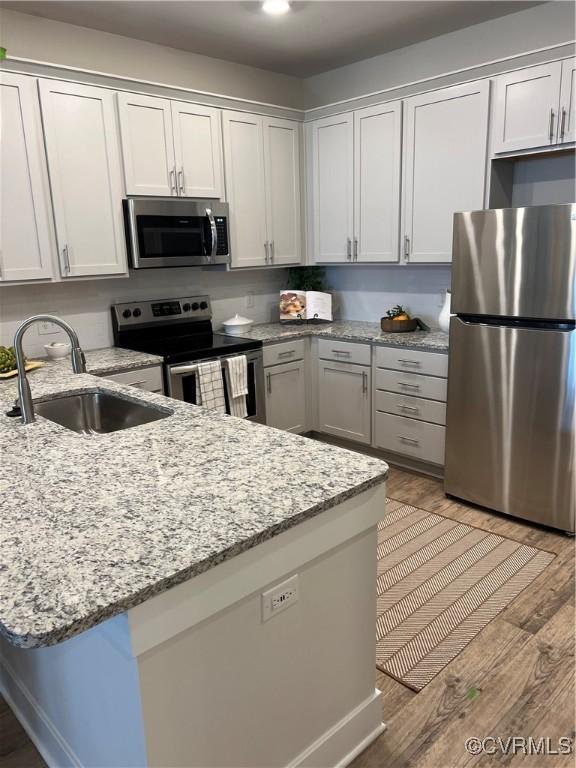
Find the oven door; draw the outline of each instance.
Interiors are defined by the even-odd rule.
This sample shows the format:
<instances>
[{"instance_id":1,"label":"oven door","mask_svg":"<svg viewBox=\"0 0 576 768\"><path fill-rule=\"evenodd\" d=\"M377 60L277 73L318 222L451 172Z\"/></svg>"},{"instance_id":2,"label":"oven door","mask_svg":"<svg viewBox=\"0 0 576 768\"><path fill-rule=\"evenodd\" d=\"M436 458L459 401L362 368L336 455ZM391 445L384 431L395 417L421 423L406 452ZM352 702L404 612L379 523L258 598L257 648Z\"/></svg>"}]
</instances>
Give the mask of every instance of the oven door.
<instances>
[{"instance_id":1,"label":"oven door","mask_svg":"<svg viewBox=\"0 0 576 768\"><path fill-rule=\"evenodd\" d=\"M125 224L132 269L168 267L202 266L229 263L226 205L215 201L207 200L183 200L129 199L124 201Z\"/></svg>"},{"instance_id":2,"label":"oven door","mask_svg":"<svg viewBox=\"0 0 576 768\"><path fill-rule=\"evenodd\" d=\"M221 361L224 392L227 413L230 413L228 388L225 373L225 357L209 358L203 361L187 364L167 366L167 394L171 397L193 404L197 404L196 394L197 390L197 372L199 362L205 362L209 359L217 359ZM264 424L266 423L263 362L261 350L246 352L248 375L248 389L247 402L248 420Z\"/></svg>"}]
</instances>

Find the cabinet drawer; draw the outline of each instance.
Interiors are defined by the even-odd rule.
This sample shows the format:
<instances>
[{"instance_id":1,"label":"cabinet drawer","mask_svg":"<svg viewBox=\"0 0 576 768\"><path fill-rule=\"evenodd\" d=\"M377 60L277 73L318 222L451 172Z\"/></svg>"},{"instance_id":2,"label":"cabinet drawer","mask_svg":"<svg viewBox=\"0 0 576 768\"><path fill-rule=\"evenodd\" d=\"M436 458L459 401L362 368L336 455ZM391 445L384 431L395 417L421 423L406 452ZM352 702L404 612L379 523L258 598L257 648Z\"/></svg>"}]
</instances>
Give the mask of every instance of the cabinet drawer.
<instances>
[{"instance_id":1,"label":"cabinet drawer","mask_svg":"<svg viewBox=\"0 0 576 768\"><path fill-rule=\"evenodd\" d=\"M378 368L376 371L376 388L397 393L446 402L447 390L447 379Z\"/></svg>"},{"instance_id":2,"label":"cabinet drawer","mask_svg":"<svg viewBox=\"0 0 576 768\"><path fill-rule=\"evenodd\" d=\"M379 367L397 370L416 372L432 376L447 377L448 367L448 355L435 353L418 351L400 348L382 347L376 347L375 356L377 366Z\"/></svg>"},{"instance_id":3,"label":"cabinet drawer","mask_svg":"<svg viewBox=\"0 0 576 768\"><path fill-rule=\"evenodd\" d=\"M371 361L371 349L370 345L329 339L319 339L318 346L318 355L321 359L365 365L370 365Z\"/></svg>"},{"instance_id":4,"label":"cabinet drawer","mask_svg":"<svg viewBox=\"0 0 576 768\"><path fill-rule=\"evenodd\" d=\"M127 371L113 374L109 374L104 377L118 383L139 388L147 391L163 393L162 368L159 366L152 367Z\"/></svg>"},{"instance_id":5,"label":"cabinet drawer","mask_svg":"<svg viewBox=\"0 0 576 768\"><path fill-rule=\"evenodd\" d=\"M374 438L376 447L389 450L435 464L442 465L444 461L445 435L445 427L385 413L377 412L375 416L375 433Z\"/></svg>"},{"instance_id":6,"label":"cabinet drawer","mask_svg":"<svg viewBox=\"0 0 576 768\"><path fill-rule=\"evenodd\" d=\"M446 415L446 407L445 403L378 390L375 393L375 410L429 422L441 425L445 425Z\"/></svg>"},{"instance_id":7,"label":"cabinet drawer","mask_svg":"<svg viewBox=\"0 0 576 768\"><path fill-rule=\"evenodd\" d=\"M297 340L279 343L277 344L265 345L263 349L263 363L265 367L282 363L290 362L303 359L305 350L305 341L302 339L295 339Z\"/></svg>"}]
</instances>

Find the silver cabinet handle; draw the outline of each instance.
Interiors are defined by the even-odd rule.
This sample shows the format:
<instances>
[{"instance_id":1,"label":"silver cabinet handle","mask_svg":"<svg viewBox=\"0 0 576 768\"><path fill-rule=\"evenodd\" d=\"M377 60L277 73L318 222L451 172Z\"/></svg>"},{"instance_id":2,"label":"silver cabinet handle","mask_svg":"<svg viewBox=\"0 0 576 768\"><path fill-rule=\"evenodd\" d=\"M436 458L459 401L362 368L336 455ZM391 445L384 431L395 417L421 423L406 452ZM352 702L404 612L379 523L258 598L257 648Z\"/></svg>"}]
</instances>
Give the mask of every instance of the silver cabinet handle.
<instances>
[{"instance_id":1,"label":"silver cabinet handle","mask_svg":"<svg viewBox=\"0 0 576 768\"><path fill-rule=\"evenodd\" d=\"M404 412L408 412L418 414L420 413L420 409L416 407L401 404L397 407Z\"/></svg>"},{"instance_id":2,"label":"silver cabinet handle","mask_svg":"<svg viewBox=\"0 0 576 768\"><path fill-rule=\"evenodd\" d=\"M64 262L64 270L66 274L69 274L71 270L70 266L68 245L66 243L62 249L62 254Z\"/></svg>"},{"instance_id":3,"label":"silver cabinet handle","mask_svg":"<svg viewBox=\"0 0 576 768\"><path fill-rule=\"evenodd\" d=\"M265 256L265 263L268 264L269 264L269 244L267 240L264 244Z\"/></svg>"},{"instance_id":4,"label":"silver cabinet handle","mask_svg":"<svg viewBox=\"0 0 576 768\"><path fill-rule=\"evenodd\" d=\"M417 384L411 384L402 382L398 382L398 385L403 388L412 389L410 390L420 391L421 387Z\"/></svg>"},{"instance_id":5,"label":"silver cabinet handle","mask_svg":"<svg viewBox=\"0 0 576 768\"><path fill-rule=\"evenodd\" d=\"M294 350L289 350L280 352L278 353L278 357L281 357L292 356L295 354L296 350L292 349Z\"/></svg>"},{"instance_id":6,"label":"silver cabinet handle","mask_svg":"<svg viewBox=\"0 0 576 768\"><path fill-rule=\"evenodd\" d=\"M398 439L402 442L410 445L419 446L420 444L419 440L398 435Z\"/></svg>"},{"instance_id":7,"label":"silver cabinet handle","mask_svg":"<svg viewBox=\"0 0 576 768\"><path fill-rule=\"evenodd\" d=\"M331 349L332 353L340 355L344 355L349 356L351 355L351 352L347 350L345 350Z\"/></svg>"},{"instance_id":8,"label":"silver cabinet handle","mask_svg":"<svg viewBox=\"0 0 576 768\"><path fill-rule=\"evenodd\" d=\"M270 259L270 263L274 264L274 241L272 240L273 241L269 241L269 249Z\"/></svg>"},{"instance_id":9,"label":"silver cabinet handle","mask_svg":"<svg viewBox=\"0 0 576 768\"><path fill-rule=\"evenodd\" d=\"M1 248L0 251L0 280L3 280L3 252Z\"/></svg>"},{"instance_id":10,"label":"silver cabinet handle","mask_svg":"<svg viewBox=\"0 0 576 768\"><path fill-rule=\"evenodd\" d=\"M405 261L409 261L410 251L410 237L407 235L405 235L404 240L404 255Z\"/></svg>"},{"instance_id":11,"label":"silver cabinet handle","mask_svg":"<svg viewBox=\"0 0 576 768\"><path fill-rule=\"evenodd\" d=\"M178 172L177 177L178 175L178 179L179 191L182 196L183 195L185 194L184 171L183 166Z\"/></svg>"},{"instance_id":12,"label":"silver cabinet handle","mask_svg":"<svg viewBox=\"0 0 576 768\"><path fill-rule=\"evenodd\" d=\"M147 382L147 380L137 380L139 381L130 382L126 385L131 386L139 387L146 384Z\"/></svg>"},{"instance_id":13,"label":"silver cabinet handle","mask_svg":"<svg viewBox=\"0 0 576 768\"><path fill-rule=\"evenodd\" d=\"M174 166L169 172L169 179L170 189L172 193L176 193L177 195L176 176L176 170Z\"/></svg>"},{"instance_id":14,"label":"silver cabinet handle","mask_svg":"<svg viewBox=\"0 0 576 768\"><path fill-rule=\"evenodd\" d=\"M348 261L352 261L352 241L350 237L347 238L346 256Z\"/></svg>"},{"instance_id":15,"label":"silver cabinet handle","mask_svg":"<svg viewBox=\"0 0 576 768\"><path fill-rule=\"evenodd\" d=\"M271 373L269 372L268 371L266 375L267 383L267 390L268 394L271 394L272 390L271 385Z\"/></svg>"},{"instance_id":16,"label":"silver cabinet handle","mask_svg":"<svg viewBox=\"0 0 576 768\"><path fill-rule=\"evenodd\" d=\"M354 257L353 259L356 263L358 260L358 238L355 237L354 240Z\"/></svg>"},{"instance_id":17,"label":"silver cabinet handle","mask_svg":"<svg viewBox=\"0 0 576 768\"><path fill-rule=\"evenodd\" d=\"M562 107L561 114L560 135L560 139L563 139L565 134L565 127L567 111L565 107Z\"/></svg>"},{"instance_id":18,"label":"silver cabinet handle","mask_svg":"<svg viewBox=\"0 0 576 768\"><path fill-rule=\"evenodd\" d=\"M212 262L217 254L218 246L218 233L214 216L210 208L206 208L205 211L207 218L208 216L211 232L211 241L212 239L211 248L210 258Z\"/></svg>"},{"instance_id":19,"label":"silver cabinet handle","mask_svg":"<svg viewBox=\"0 0 576 768\"><path fill-rule=\"evenodd\" d=\"M364 394L367 393L368 389L368 376L367 372L363 371L362 373L363 385L363 390L362 390Z\"/></svg>"},{"instance_id":20,"label":"silver cabinet handle","mask_svg":"<svg viewBox=\"0 0 576 768\"><path fill-rule=\"evenodd\" d=\"M421 367L421 362L413 360L405 359L398 359L398 360L402 365L407 366L417 367Z\"/></svg>"},{"instance_id":21,"label":"silver cabinet handle","mask_svg":"<svg viewBox=\"0 0 576 768\"><path fill-rule=\"evenodd\" d=\"M555 116L555 112L553 108L551 108L550 112L549 133L549 137L550 141L553 141L554 137L554 128Z\"/></svg>"}]
</instances>

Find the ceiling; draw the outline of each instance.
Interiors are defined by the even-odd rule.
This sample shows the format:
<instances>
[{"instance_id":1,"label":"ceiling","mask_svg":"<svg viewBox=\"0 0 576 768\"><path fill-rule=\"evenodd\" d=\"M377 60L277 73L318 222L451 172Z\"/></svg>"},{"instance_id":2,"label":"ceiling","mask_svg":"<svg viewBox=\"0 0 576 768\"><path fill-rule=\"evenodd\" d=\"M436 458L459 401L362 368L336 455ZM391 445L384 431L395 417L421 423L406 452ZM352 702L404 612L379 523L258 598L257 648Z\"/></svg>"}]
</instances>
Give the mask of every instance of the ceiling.
<instances>
[{"instance_id":1,"label":"ceiling","mask_svg":"<svg viewBox=\"0 0 576 768\"><path fill-rule=\"evenodd\" d=\"M299 77L306 77L422 41L494 18L504 16L538 4L538 2L472 0L435 1L405 0L401 1L293 0L291 10L286 16L273 17L263 13L259 2L212 0L208 2L200 0L140 0L54 1L1 2L1 6L30 14L125 36Z\"/></svg>"}]
</instances>

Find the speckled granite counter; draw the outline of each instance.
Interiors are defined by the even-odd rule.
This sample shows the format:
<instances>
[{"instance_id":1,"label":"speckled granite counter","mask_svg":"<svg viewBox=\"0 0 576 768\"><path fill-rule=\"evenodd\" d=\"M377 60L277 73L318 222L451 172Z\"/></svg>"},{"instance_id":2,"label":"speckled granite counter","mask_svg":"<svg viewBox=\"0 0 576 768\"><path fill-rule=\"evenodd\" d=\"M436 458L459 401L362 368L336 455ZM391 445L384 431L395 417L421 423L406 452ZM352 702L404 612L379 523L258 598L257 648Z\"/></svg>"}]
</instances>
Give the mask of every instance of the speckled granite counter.
<instances>
[{"instance_id":1,"label":"speckled granite counter","mask_svg":"<svg viewBox=\"0 0 576 768\"><path fill-rule=\"evenodd\" d=\"M359 321L336 321L330 324L306 325L289 325L278 323L270 323L253 326L249 332L243 333L244 337L257 339L266 342L272 342L286 340L298 337L317 336L369 343L387 346L399 346L427 351L444 353L448 351L448 334L441 331L417 331L409 333L382 333L379 323L374 323Z\"/></svg>"},{"instance_id":2,"label":"speckled granite counter","mask_svg":"<svg viewBox=\"0 0 576 768\"><path fill-rule=\"evenodd\" d=\"M0 388L0 633L17 647L36 647L58 643L179 583L186 580L383 481L388 470L385 462L324 444L90 376L69 374L69 360L42 369L43 375L30 376L35 399L61 392L105 388L173 410L167 419L123 431L97 436L82 436L41 418L27 427L3 415L13 401L13 384ZM123 350L108 350L86 356L93 371L117 370ZM150 364L150 356L139 358L142 364ZM135 356L126 364L137 366Z\"/></svg>"}]
</instances>

